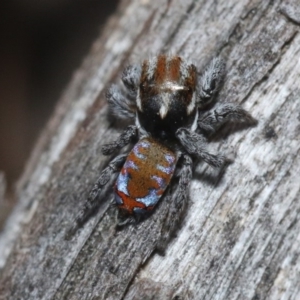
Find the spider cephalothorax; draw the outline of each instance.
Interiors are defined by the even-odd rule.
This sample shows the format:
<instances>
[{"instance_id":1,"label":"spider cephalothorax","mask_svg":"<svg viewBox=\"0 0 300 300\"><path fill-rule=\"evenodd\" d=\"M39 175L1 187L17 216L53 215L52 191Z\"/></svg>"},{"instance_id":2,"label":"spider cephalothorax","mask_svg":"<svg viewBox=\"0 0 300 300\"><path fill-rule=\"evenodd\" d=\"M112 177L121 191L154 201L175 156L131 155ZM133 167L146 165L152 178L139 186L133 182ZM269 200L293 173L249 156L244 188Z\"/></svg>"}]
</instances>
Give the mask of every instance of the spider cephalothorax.
<instances>
[{"instance_id":1,"label":"spider cephalothorax","mask_svg":"<svg viewBox=\"0 0 300 300\"><path fill-rule=\"evenodd\" d=\"M138 141L129 153L117 155L102 172L83 208L77 218L77 224L82 223L96 206L98 195L104 188L116 172L120 172L114 185L115 201L121 212L137 219L154 208L165 192L171 182L176 168L180 168L178 184L174 190L169 213L165 222L166 226L162 231L162 243L166 242L172 232L176 228L187 203L189 183L192 179L193 163L201 160L216 168L222 168L228 160L222 155L214 155L206 150L207 145L206 136L214 132L225 123L231 120L238 121L254 122L251 116L239 106L234 104L216 104L212 111L205 109L221 86L225 71L225 63L219 58L213 59L200 78L197 77L196 67L177 56L160 55L145 61L140 65L130 66L124 70L122 79L127 90L123 91L114 85L107 91L107 98L111 112L120 118L127 120L133 124L127 127L116 141L102 147L103 155L109 155L124 147L138 138Z\"/></svg>"},{"instance_id":2,"label":"spider cephalothorax","mask_svg":"<svg viewBox=\"0 0 300 300\"><path fill-rule=\"evenodd\" d=\"M181 127L191 127L195 119L197 113L196 104L196 84L197 76L196 69L193 64L188 65L184 60L177 56L168 56L162 55L152 59L144 61L142 65L141 76L137 96L137 116L140 123L143 128L154 136L158 138L174 137L177 129Z\"/></svg>"}]
</instances>

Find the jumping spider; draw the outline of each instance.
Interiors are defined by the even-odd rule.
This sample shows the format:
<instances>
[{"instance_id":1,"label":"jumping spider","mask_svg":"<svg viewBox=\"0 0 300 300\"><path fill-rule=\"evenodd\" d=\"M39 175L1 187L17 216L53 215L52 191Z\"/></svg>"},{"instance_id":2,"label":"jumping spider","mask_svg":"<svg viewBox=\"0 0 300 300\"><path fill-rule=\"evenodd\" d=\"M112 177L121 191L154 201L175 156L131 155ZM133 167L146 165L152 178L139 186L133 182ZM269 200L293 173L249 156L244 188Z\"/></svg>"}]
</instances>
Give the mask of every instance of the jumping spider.
<instances>
[{"instance_id":1,"label":"jumping spider","mask_svg":"<svg viewBox=\"0 0 300 300\"><path fill-rule=\"evenodd\" d=\"M116 141L103 146L102 151L103 155L110 155L137 139L138 141L129 153L116 156L102 172L76 220L78 225L83 223L97 204L97 196L116 172L120 172L114 187L115 201L121 213L137 219L153 209L167 188L171 180L177 166L181 166L178 183L171 199L172 204L166 218L161 238L162 242L166 242L171 233L178 227L178 223L187 203L189 184L192 178L194 161L199 159L216 168L222 168L228 160L222 155L214 155L206 150L206 136L214 132L225 123L231 120L252 123L253 119L246 111L236 104L217 104L211 112L206 108L220 87L225 73L225 63L219 58L214 58L199 79L196 68L193 64L189 64L179 56L159 55L142 63L142 65L130 66L125 69L122 76L122 80L127 90L126 95L115 85L111 86L107 93L107 99L110 109L118 118L128 120L135 124L127 127Z\"/></svg>"}]
</instances>

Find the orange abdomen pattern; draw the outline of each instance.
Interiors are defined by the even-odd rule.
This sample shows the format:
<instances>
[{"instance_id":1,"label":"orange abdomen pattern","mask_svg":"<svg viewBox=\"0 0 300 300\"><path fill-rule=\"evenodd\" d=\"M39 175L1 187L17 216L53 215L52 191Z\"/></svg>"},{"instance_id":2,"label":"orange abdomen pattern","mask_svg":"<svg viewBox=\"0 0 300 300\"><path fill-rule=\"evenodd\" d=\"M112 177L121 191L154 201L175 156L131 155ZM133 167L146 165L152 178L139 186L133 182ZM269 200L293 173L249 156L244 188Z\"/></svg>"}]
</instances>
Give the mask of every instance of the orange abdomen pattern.
<instances>
[{"instance_id":1,"label":"orange abdomen pattern","mask_svg":"<svg viewBox=\"0 0 300 300\"><path fill-rule=\"evenodd\" d=\"M173 175L176 164L176 155L172 150L150 138L143 138L136 144L129 154L125 163L118 177L115 187L115 199L119 208L124 210L130 214L137 213L137 214L152 210L157 203L167 187Z\"/></svg>"}]
</instances>

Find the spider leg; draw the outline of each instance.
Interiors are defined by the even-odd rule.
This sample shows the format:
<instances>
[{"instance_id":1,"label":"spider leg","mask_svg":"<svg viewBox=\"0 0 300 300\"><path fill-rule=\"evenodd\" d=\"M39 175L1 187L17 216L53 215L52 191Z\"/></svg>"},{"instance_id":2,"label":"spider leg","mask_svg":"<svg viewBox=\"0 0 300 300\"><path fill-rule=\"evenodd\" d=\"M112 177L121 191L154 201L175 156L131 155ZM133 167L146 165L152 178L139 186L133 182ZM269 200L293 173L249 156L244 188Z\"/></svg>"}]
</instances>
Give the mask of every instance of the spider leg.
<instances>
[{"instance_id":1,"label":"spider leg","mask_svg":"<svg viewBox=\"0 0 300 300\"><path fill-rule=\"evenodd\" d=\"M192 159L189 155L185 154L183 156L183 164L181 169L181 173L178 185L173 195L169 195L165 200L169 202L168 209L169 209L165 219L163 225L160 238L158 242L157 247L158 251L164 253L164 252L171 237L179 226L182 218L182 216L185 211L187 206L188 194L188 190L190 182L192 178L192 167L193 163Z\"/></svg>"},{"instance_id":2,"label":"spider leg","mask_svg":"<svg viewBox=\"0 0 300 300\"><path fill-rule=\"evenodd\" d=\"M235 104L219 104L214 110L206 113L199 117L198 122L198 128L206 131L210 133L213 133L224 124L229 121L240 122L244 122L250 125L256 124L256 120L252 118L252 116L240 106Z\"/></svg>"},{"instance_id":3,"label":"spider leg","mask_svg":"<svg viewBox=\"0 0 300 300\"><path fill-rule=\"evenodd\" d=\"M219 90L222 84L225 74L225 62L219 57L215 57L210 63L200 78L199 86L200 86L198 101L198 106L202 107L210 103L214 96Z\"/></svg>"},{"instance_id":4,"label":"spider leg","mask_svg":"<svg viewBox=\"0 0 300 300\"><path fill-rule=\"evenodd\" d=\"M124 147L130 143L137 135L137 127L134 125L130 125L125 129L116 141L103 145L101 150L103 155L109 155L118 150Z\"/></svg>"},{"instance_id":5,"label":"spider leg","mask_svg":"<svg viewBox=\"0 0 300 300\"><path fill-rule=\"evenodd\" d=\"M136 109L134 100L129 98L125 96L119 88L118 86L114 85L112 85L108 90L106 94L107 101L109 105L109 107L112 113L121 119L132 120L135 118L135 111Z\"/></svg>"},{"instance_id":6,"label":"spider leg","mask_svg":"<svg viewBox=\"0 0 300 300\"><path fill-rule=\"evenodd\" d=\"M141 73L141 66L139 65L130 65L124 69L122 76L122 80L129 93L129 95L135 99L137 95L137 91L140 79Z\"/></svg>"},{"instance_id":7,"label":"spider leg","mask_svg":"<svg viewBox=\"0 0 300 300\"><path fill-rule=\"evenodd\" d=\"M71 233L73 233L87 221L99 203L97 200L97 196L101 193L114 176L112 175L119 171L122 167L126 159L127 154L119 155L109 163L109 164L101 173L97 181L94 185L87 199L84 203L82 208L78 214L75 219L75 224L71 230Z\"/></svg>"},{"instance_id":8,"label":"spider leg","mask_svg":"<svg viewBox=\"0 0 300 300\"><path fill-rule=\"evenodd\" d=\"M206 141L203 135L193 132L185 128L179 128L176 133L176 136L179 140L181 144L189 154L193 155L201 159L211 166L216 168L220 168L221 169L224 165L230 161L222 155L216 155L209 153L206 149Z\"/></svg>"}]
</instances>

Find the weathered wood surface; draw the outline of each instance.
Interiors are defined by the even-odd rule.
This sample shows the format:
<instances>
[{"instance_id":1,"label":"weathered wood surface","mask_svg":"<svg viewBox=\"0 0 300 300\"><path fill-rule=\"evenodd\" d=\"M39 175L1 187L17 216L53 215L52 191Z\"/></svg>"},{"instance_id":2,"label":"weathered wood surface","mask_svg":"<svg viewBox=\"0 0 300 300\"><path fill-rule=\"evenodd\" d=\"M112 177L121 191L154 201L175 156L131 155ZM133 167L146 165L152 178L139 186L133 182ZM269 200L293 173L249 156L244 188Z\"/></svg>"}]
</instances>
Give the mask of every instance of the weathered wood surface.
<instances>
[{"instance_id":1,"label":"weathered wood surface","mask_svg":"<svg viewBox=\"0 0 300 300\"><path fill-rule=\"evenodd\" d=\"M264 1L230 0L226 1L188 0L184 1L138 0L125 0L107 25L61 99L53 116L38 143L17 190L19 204L10 218L0 240L0 262L3 268L0 279L0 299L265 299L300 299L300 187L299 178L300 162L298 158L300 146L300 46L298 1ZM168 246L165 256L158 255L154 250L163 217L159 208L146 222L115 232L115 208L110 206L111 194L107 194L97 214L70 240L65 239L66 232L102 168L109 161L99 153L101 145L116 138L118 131L106 118L105 90L111 81L117 82L124 65L161 52L173 52L190 59L202 70L212 56L220 54L226 58L228 73L218 100L240 103L259 121L258 126L230 133L223 131L211 141L210 150L233 156L235 160L220 179L211 168L201 165L190 189L190 205L177 236Z\"/></svg>"},{"instance_id":2,"label":"weathered wood surface","mask_svg":"<svg viewBox=\"0 0 300 300\"><path fill-rule=\"evenodd\" d=\"M4 173L0 172L0 208L0 228L2 228L2 222L1 222L4 218L2 217L5 216L6 211L5 206L6 208L5 201L6 183L6 181Z\"/></svg>"}]
</instances>

